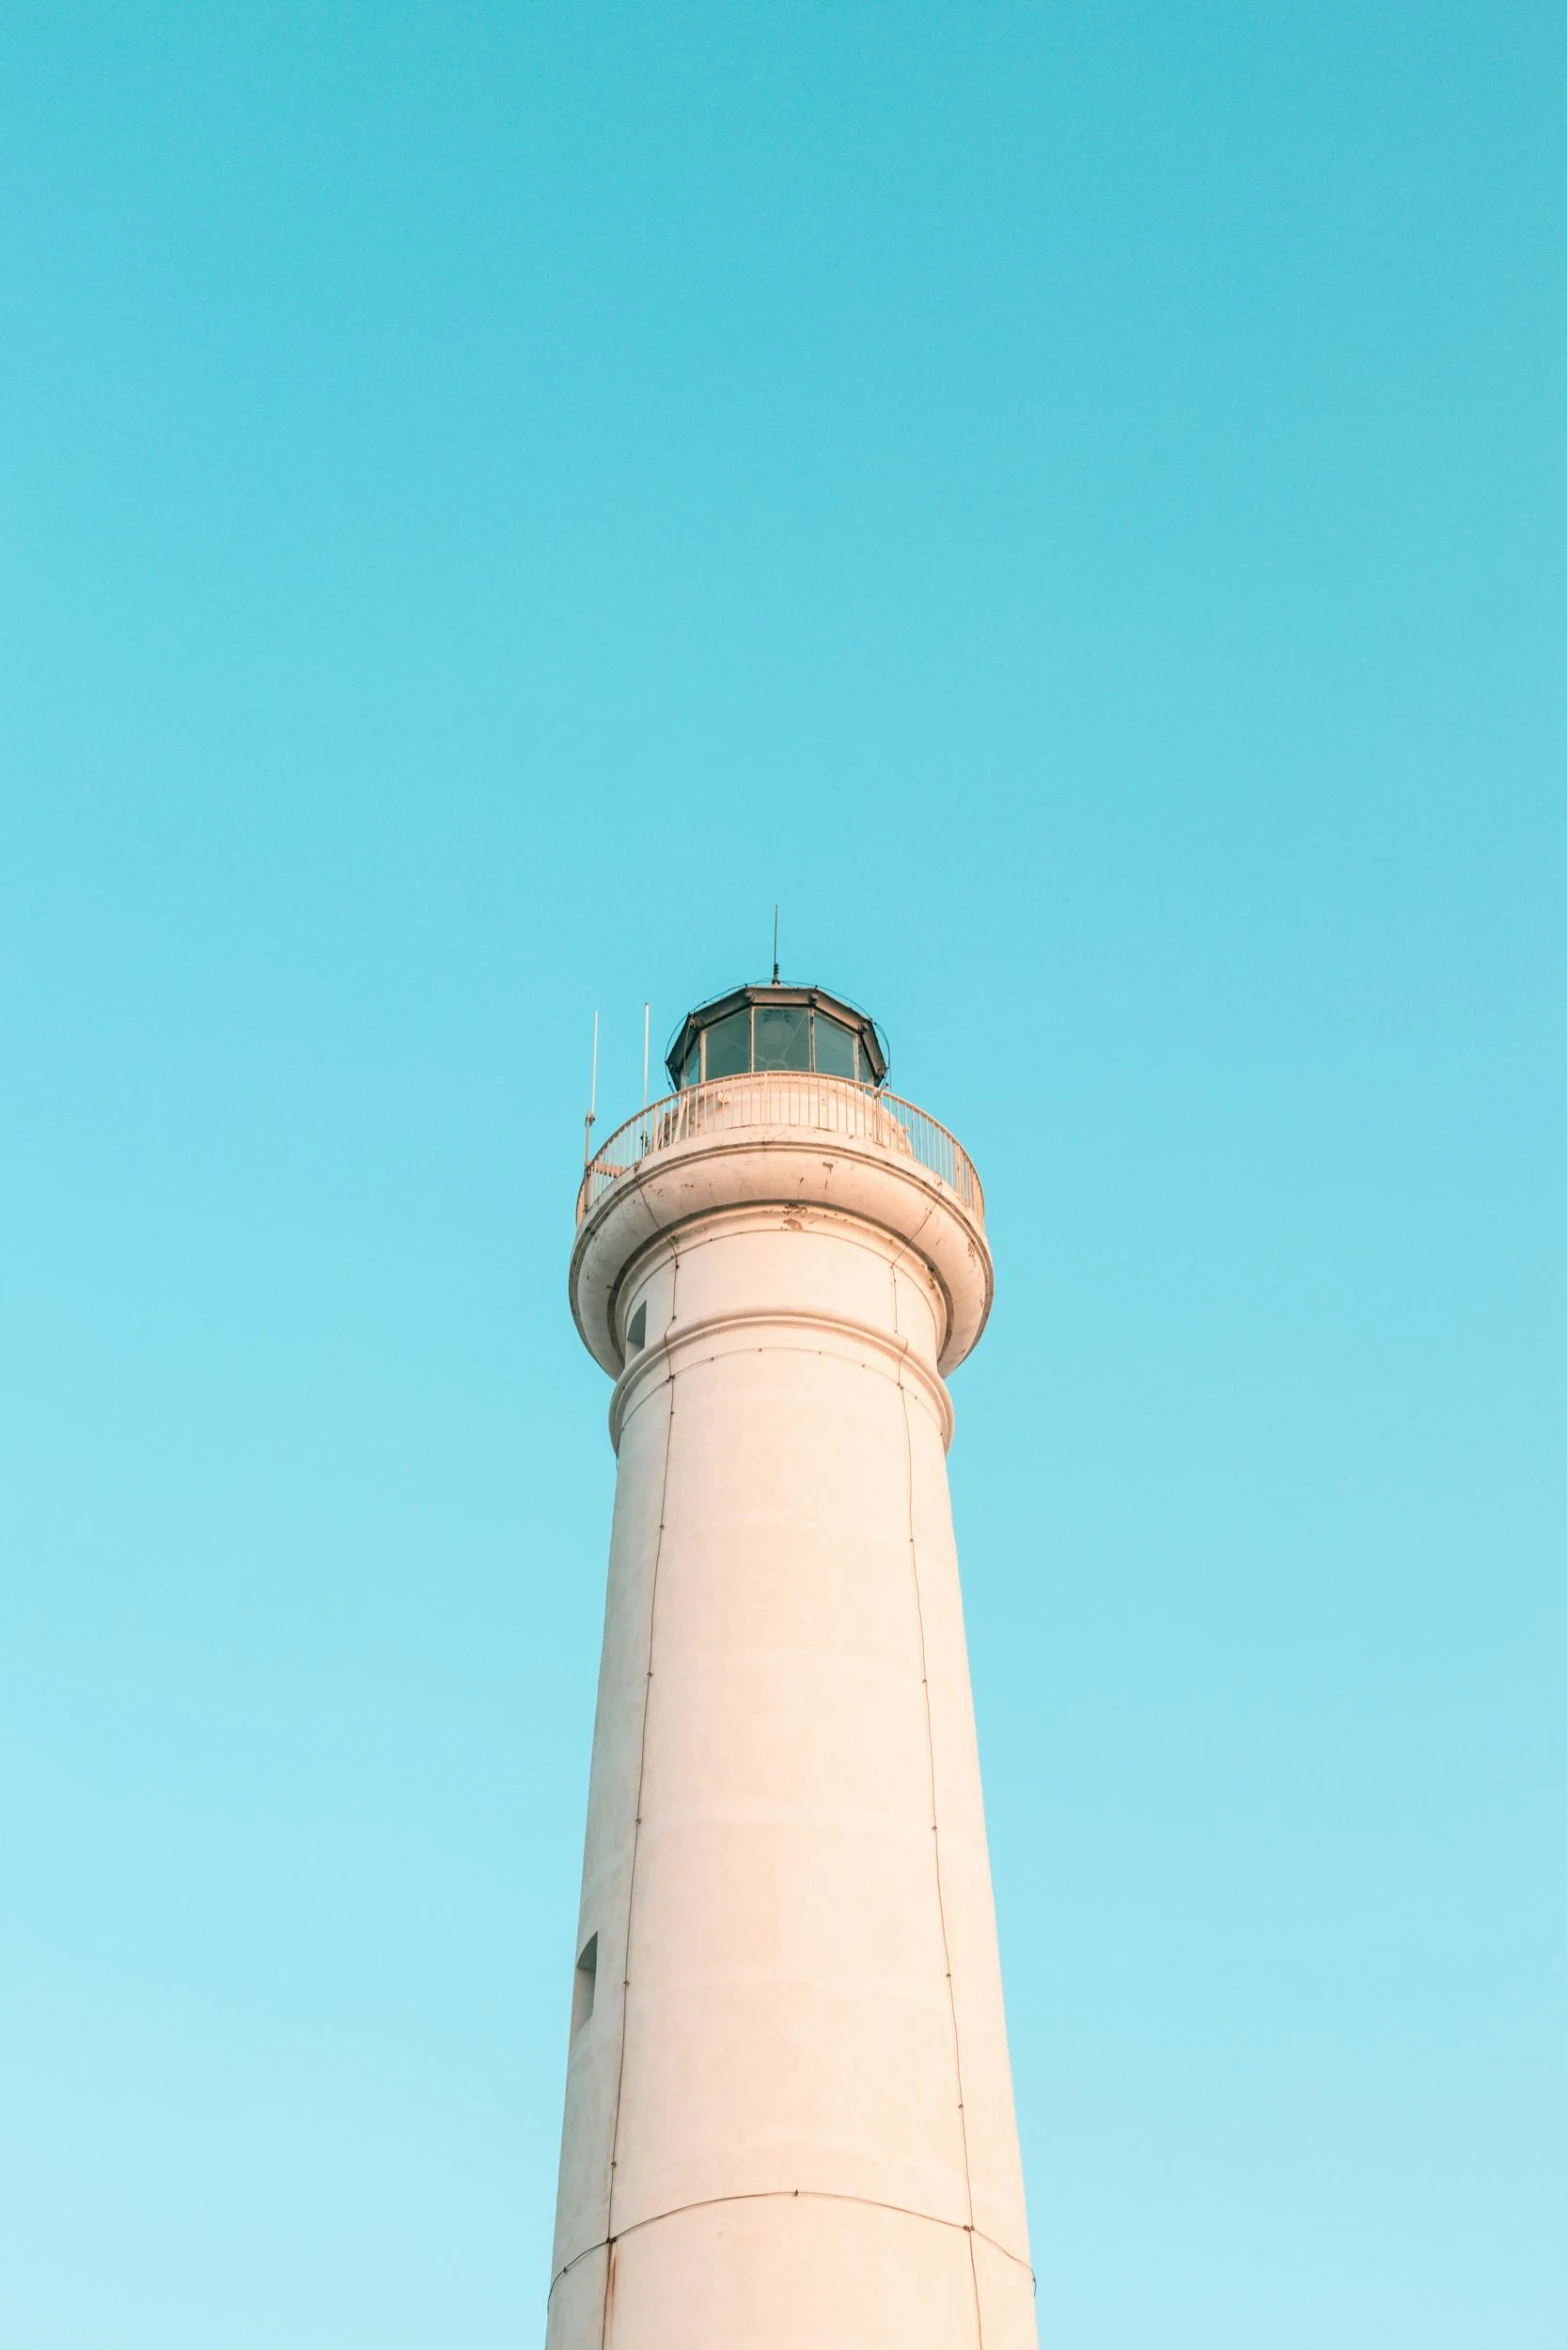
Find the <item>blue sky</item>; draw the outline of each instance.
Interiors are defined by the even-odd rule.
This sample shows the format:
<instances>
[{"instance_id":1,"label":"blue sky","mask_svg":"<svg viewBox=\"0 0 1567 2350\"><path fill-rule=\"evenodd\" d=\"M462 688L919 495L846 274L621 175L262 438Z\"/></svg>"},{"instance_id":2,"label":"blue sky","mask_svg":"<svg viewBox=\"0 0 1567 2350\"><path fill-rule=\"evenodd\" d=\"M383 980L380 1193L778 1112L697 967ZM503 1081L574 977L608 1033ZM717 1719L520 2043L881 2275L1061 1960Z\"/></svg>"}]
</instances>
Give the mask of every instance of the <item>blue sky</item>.
<instances>
[{"instance_id":1,"label":"blue sky","mask_svg":"<svg viewBox=\"0 0 1567 2350\"><path fill-rule=\"evenodd\" d=\"M691 1002L764 969L778 899L785 970L864 1000L892 1038L894 1084L956 1128L985 1176L1001 1288L990 1335L958 1379L953 1465L1044 2336L1055 2350L1558 2350L1567 2336L1566 1125L1567 19L1550 6L1023 8L18 5L0 55L0 993L0 2335L16 2350L393 2350L540 2340L611 1472L604 1382L575 1341L563 1294L594 1008L605 1119L636 1106L643 998L662 1040Z\"/></svg>"}]
</instances>

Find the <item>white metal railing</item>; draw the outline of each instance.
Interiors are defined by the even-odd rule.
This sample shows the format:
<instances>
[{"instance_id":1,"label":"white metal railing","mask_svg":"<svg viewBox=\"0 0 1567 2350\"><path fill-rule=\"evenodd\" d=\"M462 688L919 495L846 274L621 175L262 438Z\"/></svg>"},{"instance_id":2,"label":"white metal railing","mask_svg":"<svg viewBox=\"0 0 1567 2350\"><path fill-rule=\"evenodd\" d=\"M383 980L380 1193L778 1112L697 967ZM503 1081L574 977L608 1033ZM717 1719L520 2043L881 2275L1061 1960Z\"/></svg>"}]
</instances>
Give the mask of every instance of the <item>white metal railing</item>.
<instances>
[{"instance_id":1,"label":"white metal railing","mask_svg":"<svg viewBox=\"0 0 1567 2350\"><path fill-rule=\"evenodd\" d=\"M948 1187L977 1222L983 1223L983 1192L973 1164L951 1133L921 1109L897 1096L846 1080L805 1073L768 1071L746 1073L689 1087L649 1105L619 1127L587 1162L578 1195L577 1218L579 1225L622 1178L651 1155L702 1136L762 1127L799 1128L864 1140L909 1158Z\"/></svg>"}]
</instances>

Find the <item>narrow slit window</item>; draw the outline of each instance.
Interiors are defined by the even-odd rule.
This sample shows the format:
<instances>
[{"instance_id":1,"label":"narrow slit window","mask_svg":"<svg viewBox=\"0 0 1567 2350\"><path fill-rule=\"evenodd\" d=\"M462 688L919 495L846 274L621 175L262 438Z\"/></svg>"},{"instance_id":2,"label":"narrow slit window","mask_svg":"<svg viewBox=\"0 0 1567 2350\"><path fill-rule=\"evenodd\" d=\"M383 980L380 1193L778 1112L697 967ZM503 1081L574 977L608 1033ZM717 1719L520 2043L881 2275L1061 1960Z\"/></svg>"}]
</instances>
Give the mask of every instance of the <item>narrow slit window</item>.
<instances>
[{"instance_id":1,"label":"narrow slit window","mask_svg":"<svg viewBox=\"0 0 1567 2350\"><path fill-rule=\"evenodd\" d=\"M632 1352L642 1351L646 1343L647 1317L647 1303L644 1299L636 1308L629 1321L627 1331L628 1348Z\"/></svg>"},{"instance_id":2,"label":"narrow slit window","mask_svg":"<svg viewBox=\"0 0 1567 2350\"><path fill-rule=\"evenodd\" d=\"M571 2031L573 2039L591 2017L594 2007L598 1953L598 1939L596 1931L583 1947L574 1972Z\"/></svg>"}]
</instances>

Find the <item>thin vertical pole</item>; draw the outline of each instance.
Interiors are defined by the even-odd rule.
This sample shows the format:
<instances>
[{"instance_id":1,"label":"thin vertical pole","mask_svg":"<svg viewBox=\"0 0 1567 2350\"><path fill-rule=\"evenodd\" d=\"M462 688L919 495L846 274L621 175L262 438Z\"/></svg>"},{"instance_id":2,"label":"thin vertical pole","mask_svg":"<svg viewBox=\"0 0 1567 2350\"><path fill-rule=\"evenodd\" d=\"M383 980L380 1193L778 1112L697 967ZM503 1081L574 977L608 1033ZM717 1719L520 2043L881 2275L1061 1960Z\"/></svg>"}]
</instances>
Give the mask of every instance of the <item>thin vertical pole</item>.
<instances>
[{"instance_id":1,"label":"thin vertical pole","mask_svg":"<svg viewBox=\"0 0 1567 2350\"><path fill-rule=\"evenodd\" d=\"M644 1001L644 1042L643 1065L642 1103L644 1110L648 1102L649 1078L650 1002Z\"/></svg>"},{"instance_id":2,"label":"thin vertical pole","mask_svg":"<svg viewBox=\"0 0 1567 2350\"><path fill-rule=\"evenodd\" d=\"M584 1169L591 1163L591 1129L596 1117L596 1084L598 1049L599 1015L596 1010L594 1015L590 1089L590 1106L585 1119L584 1150Z\"/></svg>"},{"instance_id":3,"label":"thin vertical pole","mask_svg":"<svg viewBox=\"0 0 1567 2350\"><path fill-rule=\"evenodd\" d=\"M773 940L772 985L780 985L778 951L779 907L775 902L774 915Z\"/></svg>"}]
</instances>

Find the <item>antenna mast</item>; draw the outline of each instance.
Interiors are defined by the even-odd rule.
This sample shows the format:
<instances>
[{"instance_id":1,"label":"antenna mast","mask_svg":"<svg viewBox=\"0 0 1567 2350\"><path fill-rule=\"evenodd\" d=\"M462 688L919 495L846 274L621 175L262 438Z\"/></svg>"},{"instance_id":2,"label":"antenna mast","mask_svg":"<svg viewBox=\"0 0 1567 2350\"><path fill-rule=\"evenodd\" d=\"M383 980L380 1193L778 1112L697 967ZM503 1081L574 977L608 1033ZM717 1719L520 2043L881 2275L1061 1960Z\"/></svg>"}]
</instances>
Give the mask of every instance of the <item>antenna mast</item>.
<instances>
[{"instance_id":1,"label":"antenna mast","mask_svg":"<svg viewBox=\"0 0 1567 2350\"><path fill-rule=\"evenodd\" d=\"M780 972L778 952L779 907L775 904L774 912L773 937L772 985L780 985Z\"/></svg>"}]
</instances>

